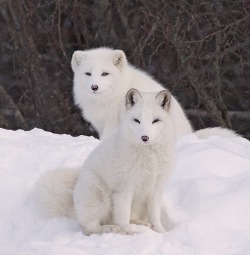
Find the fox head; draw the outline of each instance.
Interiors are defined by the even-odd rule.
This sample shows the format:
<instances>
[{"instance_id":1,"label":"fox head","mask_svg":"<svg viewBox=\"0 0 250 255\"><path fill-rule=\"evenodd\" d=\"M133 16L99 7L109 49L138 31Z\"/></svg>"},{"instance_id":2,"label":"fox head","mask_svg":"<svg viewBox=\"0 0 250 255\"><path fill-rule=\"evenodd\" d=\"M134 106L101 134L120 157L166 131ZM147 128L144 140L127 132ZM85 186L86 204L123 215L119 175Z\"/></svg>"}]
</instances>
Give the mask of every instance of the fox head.
<instances>
[{"instance_id":1,"label":"fox head","mask_svg":"<svg viewBox=\"0 0 250 255\"><path fill-rule=\"evenodd\" d=\"M119 84L121 73L126 65L127 61L125 53L121 50L114 50L106 48L100 48L96 49L82 51L75 51L72 57L71 65L74 72L74 80L76 88L79 94L85 92L92 94L100 94L104 93L108 90Z\"/></svg>"},{"instance_id":2,"label":"fox head","mask_svg":"<svg viewBox=\"0 0 250 255\"><path fill-rule=\"evenodd\" d=\"M171 95L169 91L165 90L162 91L157 94L153 93L141 93L135 89L131 89L127 92L126 99L122 120L122 125L124 131L129 136L128 139L133 139L133 142L140 144L148 145L158 143L166 138L166 132L171 132L172 128L172 124L171 120L169 116L169 112L171 101Z\"/></svg>"}]
</instances>

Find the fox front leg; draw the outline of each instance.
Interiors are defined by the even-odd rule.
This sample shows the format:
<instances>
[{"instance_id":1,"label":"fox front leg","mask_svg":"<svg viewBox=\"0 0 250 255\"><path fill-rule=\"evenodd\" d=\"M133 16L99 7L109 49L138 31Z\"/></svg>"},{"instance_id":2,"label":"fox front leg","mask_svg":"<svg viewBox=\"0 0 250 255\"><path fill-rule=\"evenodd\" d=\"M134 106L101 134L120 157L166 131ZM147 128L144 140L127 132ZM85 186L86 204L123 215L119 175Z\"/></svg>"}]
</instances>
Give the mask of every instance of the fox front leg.
<instances>
[{"instance_id":1,"label":"fox front leg","mask_svg":"<svg viewBox=\"0 0 250 255\"><path fill-rule=\"evenodd\" d=\"M147 209L149 222L153 225L152 229L157 232L161 233L165 233L166 231L162 225L161 222L161 193L159 189L160 188L156 188L153 193L149 196L147 204Z\"/></svg>"},{"instance_id":2,"label":"fox front leg","mask_svg":"<svg viewBox=\"0 0 250 255\"><path fill-rule=\"evenodd\" d=\"M132 234L136 231L133 231L133 225L131 224L130 223L131 207L132 199L132 194L124 192L120 192L118 193L114 193L113 196L113 220L114 224L120 226L123 231L128 234Z\"/></svg>"}]
</instances>

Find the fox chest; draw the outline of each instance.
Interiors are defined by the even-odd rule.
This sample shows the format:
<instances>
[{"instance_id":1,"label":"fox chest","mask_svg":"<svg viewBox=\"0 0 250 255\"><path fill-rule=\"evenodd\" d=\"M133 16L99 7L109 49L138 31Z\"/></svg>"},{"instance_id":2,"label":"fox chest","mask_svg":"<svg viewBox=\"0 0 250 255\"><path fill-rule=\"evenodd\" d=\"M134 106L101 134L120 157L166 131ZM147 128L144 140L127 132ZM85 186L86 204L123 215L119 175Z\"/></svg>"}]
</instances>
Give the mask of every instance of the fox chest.
<instances>
[{"instance_id":1,"label":"fox chest","mask_svg":"<svg viewBox=\"0 0 250 255\"><path fill-rule=\"evenodd\" d=\"M126 161L124 161L122 167L123 171L118 171L117 179L120 180L116 183L120 186L118 188L134 190L135 193L146 193L154 189L157 178L159 178L164 170L165 167L160 160L155 157L149 156L145 158L133 158L133 157Z\"/></svg>"}]
</instances>

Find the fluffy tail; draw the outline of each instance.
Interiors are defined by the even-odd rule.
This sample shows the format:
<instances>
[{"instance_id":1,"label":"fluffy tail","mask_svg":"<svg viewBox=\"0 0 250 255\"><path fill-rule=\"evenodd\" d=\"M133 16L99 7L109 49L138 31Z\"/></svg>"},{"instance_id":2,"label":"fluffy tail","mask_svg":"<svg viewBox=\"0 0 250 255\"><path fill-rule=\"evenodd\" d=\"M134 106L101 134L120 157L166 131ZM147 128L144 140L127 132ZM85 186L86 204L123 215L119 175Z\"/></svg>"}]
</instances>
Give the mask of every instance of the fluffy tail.
<instances>
[{"instance_id":1,"label":"fluffy tail","mask_svg":"<svg viewBox=\"0 0 250 255\"><path fill-rule=\"evenodd\" d=\"M73 190L79 175L81 167L76 169L60 169L48 172L42 175L38 181L35 187L35 195L37 199L39 208L43 216L48 218L55 217L64 217L62 216L71 217L75 217L74 209L73 196Z\"/></svg>"},{"instance_id":2,"label":"fluffy tail","mask_svg":"<svg viewBox=\"0 0 250 255\"><path fill-rule=\"evenodd\" d=\"M217 136L231 138L240 136L233 131L234 130L230 130L225 128L216 127L212 128L207 128L196 131L195 133L197 137L202 139L211 136Z\"/></svg>"}]
</instances>

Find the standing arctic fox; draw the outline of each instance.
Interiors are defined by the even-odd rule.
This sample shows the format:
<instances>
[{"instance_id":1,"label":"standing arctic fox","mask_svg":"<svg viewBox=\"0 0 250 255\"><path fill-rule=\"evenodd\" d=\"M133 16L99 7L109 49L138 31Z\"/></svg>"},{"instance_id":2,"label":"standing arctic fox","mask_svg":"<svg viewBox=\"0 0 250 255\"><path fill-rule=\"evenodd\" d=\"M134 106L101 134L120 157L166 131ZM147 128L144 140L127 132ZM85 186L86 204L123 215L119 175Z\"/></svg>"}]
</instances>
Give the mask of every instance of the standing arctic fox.
<instances>
[{"instance_id":1,"label":"standing arctic fox","mask_svg":"<svg viewBox=\"0 0 250 255\"><path fill-rule=\"evenodd\" d=\"M98 132L100 137L102 140L116 129L119 123L121 107L123 99L129 89L134 88L142 92L154 93L162 91L164 88L151 77L144 72L130 65L127 61L125 53L121 50L115 50L107 48L98 48L96 49L81 51L75 51L72 57L71 65L74 72L74 86L73 90L75 103L80 107L86 120L90 122ZM169 113L174 122L174 131L178 136L184 134L193 132L189 121L180 105L176 99L172 97L170 112Z\"/></svg>"},{"instance_id":2,"label":"standing arctic fox","mask_svg":"<svg viewBox=\"0 0 250 255\"><path fill-rule=\"evenodd\" d=\"M126 95L126 100L123 104L120 124L116 131L101 143L89 156L80 172L67 173L63 172L49 173L39 181L37 187L43 211L50 211L53 216L75 216L83 228L84 233L88 235L95 233L99 234L107 232L129 233L134 232L132 223L150 226L157 232L165 232L160 220L161 208L161 197L166 180L175 161L175 146L176 138L173 134L174 125L170 114L172 97L170 93L165 90L158 93L141 93L132 88ZM57 182L53 186L53 180ZM60 178L62 183L58 184Z\"/></svg>"}]
</instances>

